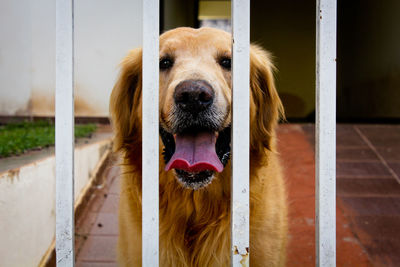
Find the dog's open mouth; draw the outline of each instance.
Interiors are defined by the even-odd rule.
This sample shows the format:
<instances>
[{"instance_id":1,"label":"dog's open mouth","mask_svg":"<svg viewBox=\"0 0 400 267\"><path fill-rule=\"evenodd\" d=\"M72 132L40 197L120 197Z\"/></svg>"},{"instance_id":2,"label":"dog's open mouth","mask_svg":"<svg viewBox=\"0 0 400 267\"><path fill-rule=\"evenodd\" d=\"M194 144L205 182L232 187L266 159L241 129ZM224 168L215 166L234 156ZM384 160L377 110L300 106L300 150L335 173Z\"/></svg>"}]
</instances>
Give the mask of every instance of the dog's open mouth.
<instances>
[{"instance_id":1,"label":"dog's open mouth","mask_svg":"<svg viewBox=\"0 0 400 267\"><path fill-rule=\"evenodd\" d=\"M211 183L215 172L222 172L229 159L230 154L231 128L228 127L219 132L209 130L191 131L187 131L173 135L167 132L160 126L160 134L165 147L163 153L166 164L165 171L175 169L176 176L183 186L196 190L206 186Z\"/></svg>"}]
</instances>

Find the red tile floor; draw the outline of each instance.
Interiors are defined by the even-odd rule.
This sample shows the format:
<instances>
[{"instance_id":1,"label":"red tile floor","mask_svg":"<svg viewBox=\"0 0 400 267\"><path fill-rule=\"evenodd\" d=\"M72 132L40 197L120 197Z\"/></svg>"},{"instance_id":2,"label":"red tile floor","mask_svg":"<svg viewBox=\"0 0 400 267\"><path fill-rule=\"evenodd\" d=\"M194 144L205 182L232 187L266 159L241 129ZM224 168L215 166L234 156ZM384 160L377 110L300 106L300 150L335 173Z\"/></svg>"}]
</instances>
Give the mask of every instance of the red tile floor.
<instances>
[{"instance_id":1,"label":"red tile floor","mask_svg":"<svg viewBox=\"0 0 400 267\"><path fill-rule=\"evenodd\" d=\"M337 133L337 266L400 266L400 125L344 125L338 125ZM279 143L278 143L287 182L290 213L290 228L287 266L314 266L315 259L314 208L314 124L284 124L279 127L278 133ZM95 192L84 214L77 223L76 234L77 266L88 266L101 267L116 266L116 244L118 232L117 219L119 183L117 167L110 167L107 176L106 183Z\"/></svg>"},{"instance_id":2,"label":"red tile floor","mask_svg":"<svg viewBox=\"0 0 400 267\"><path fill-rule=\"evenodd\" d=\"M103 185L98 186L83 214L76 223L75 236L76 264L77 267L105 267L116 266L116 245L118 234L118 213L119 191L120 186L118 176L119 176L118 167L114 166L110 166L106 172L107 177Z\"/></svg>"}]
</instances>

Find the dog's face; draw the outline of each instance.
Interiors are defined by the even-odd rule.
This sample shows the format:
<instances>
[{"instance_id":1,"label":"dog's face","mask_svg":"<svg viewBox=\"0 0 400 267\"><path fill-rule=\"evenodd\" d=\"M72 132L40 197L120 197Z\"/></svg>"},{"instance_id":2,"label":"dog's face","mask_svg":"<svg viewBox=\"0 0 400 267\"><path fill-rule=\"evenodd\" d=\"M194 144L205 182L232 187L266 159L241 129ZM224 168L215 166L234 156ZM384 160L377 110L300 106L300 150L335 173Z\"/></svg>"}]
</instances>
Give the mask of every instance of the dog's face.
<instances>
[{"instance_id":1,"label":"dog's face","mask_svg":"<svg viewBox=\"0 0 400 267\"><path fill-rule=\"evenodd\" d=\"M209 184L217 172L221 172L229 160L230 150L231 104L232 87L231 80L231 35L225 32L209 28L194 29L188 28L180 28L166 32L160 36L160 103L160 135L164 145L165 171L174 171L177 179L183 186L193 189L201 188ZM121 75L113 91L110 106L113 122L116 133L115 148L129 150L133 148L140 149L141 127L141 50L133 50L123 62ZM272 72L272 66L267 53L256 46L252 46L250 58L251 62L251 100L250 107L251 139L250 150L256 154L263 153L264 149L271 149L270 138L282 107L274 86Z\"/></svg>"},{"instance_id":2,"label":"dog's face","mask_svg":"<svg viewBox=\"0 0 400 267\"><path fill-rule=\"evenodd\" d=\"M171 133L180 133L192 128L196 131L206 128L208 130L220 131L229 125L230 118L231 86L231 39L228 33L213 29L202 29L196 30L184 28L163 34L160 38L160 107L161 123L164 129Z\"/></svg>"},{"instance_id":3,"label":"dog's face","mask_svg":"<svg viewBox=\"0 0 400 267\"><path fill-rule=\"evenodd\" d=\"M231 39L229 34L218 30L210 29L195 30L185 28L165 33L160 38L160 133L165 146L164 157L166 164L166 170L174 169L177 178L185 187L194 188L200 188L210 183L213 177L214 172L221 172L229 159L230 147L231 68Z\"/></svg>"}]
</instances>

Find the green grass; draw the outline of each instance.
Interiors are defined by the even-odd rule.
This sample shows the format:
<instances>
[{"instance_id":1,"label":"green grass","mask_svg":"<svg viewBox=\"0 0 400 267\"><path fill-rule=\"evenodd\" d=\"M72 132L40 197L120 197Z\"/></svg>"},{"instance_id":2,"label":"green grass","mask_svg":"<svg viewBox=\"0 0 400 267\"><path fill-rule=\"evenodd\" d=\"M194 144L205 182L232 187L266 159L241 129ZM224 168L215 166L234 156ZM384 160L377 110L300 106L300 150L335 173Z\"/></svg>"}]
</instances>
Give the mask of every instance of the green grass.
<instances>
[{"instance_id":1,"label":"green grass","mask_svg":"<svg viewBox=\"0 0 400 267\"><path fill-rule=\"evenodd\" d=\"M30 122L12 123L0 126L0 158L21 154L29 150L38 149L54 145L55 139L55 134L54 123L47 121L37 121L35 122ZM96 130L96 124L79 124L75 126L75 138L88 137Z\"/></svg>"}]
</instances>

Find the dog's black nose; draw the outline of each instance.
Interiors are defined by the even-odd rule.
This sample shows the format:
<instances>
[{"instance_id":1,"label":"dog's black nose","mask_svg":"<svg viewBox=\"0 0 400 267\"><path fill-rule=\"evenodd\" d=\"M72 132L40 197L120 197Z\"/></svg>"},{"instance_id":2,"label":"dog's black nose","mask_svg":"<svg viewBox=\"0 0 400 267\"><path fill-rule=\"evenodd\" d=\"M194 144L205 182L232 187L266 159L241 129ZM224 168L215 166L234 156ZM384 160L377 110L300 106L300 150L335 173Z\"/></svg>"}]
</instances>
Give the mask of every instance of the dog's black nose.
<instances>
[{"instance_id":1,"label":"dog's black nose","mask_svg":"<svg viewBox=\"0 0 400 267\"><path fill-rule=\"evenodd\" d=\"M212 88L206 81L200 80L187 80L178 84L175 89L174 96L175 103L177 107L184 111L192 113L197 113L202 111L210 107L213 102L214 96L214 92Z\"/></svg>"}]
</instances>

